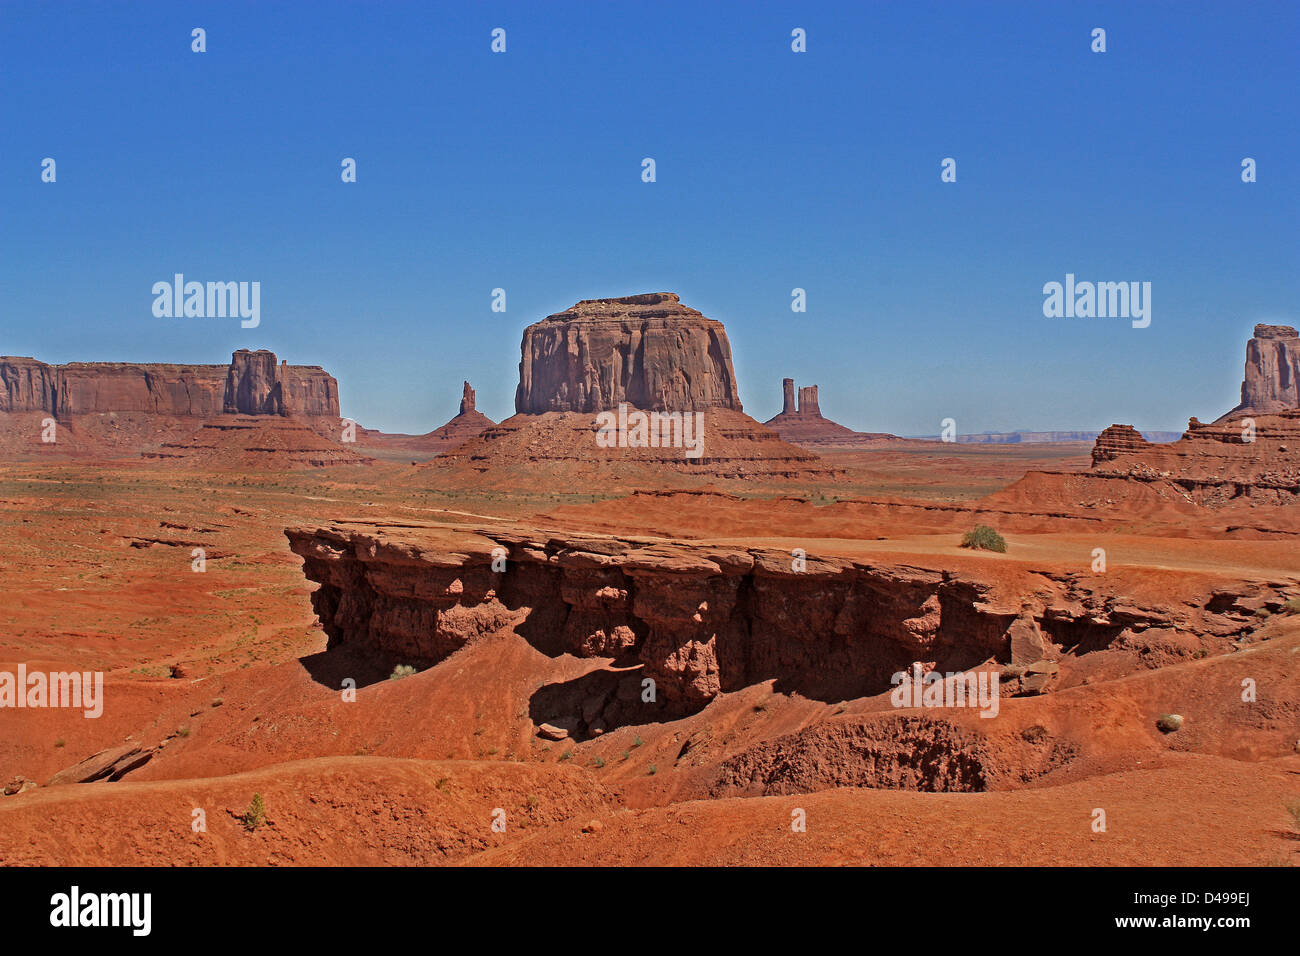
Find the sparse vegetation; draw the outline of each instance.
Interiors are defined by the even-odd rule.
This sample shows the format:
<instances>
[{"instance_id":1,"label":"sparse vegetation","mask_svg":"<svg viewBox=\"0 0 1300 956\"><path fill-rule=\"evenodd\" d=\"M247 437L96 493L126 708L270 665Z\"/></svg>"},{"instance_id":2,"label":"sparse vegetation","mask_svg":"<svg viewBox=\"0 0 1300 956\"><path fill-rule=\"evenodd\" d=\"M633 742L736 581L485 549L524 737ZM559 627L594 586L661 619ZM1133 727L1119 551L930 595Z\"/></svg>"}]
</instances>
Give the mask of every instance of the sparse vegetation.
<instances>
[{"instance_id":1,"label":"sparse vegetation","mask_svg":"<svg viewBox=\"0 0 1300 956\"><path fill-rule=\"evenodd\" d=\"M176 734L182 738L186 738L190 736L191 730L190 726L181 726L176 729Z\"/></svg>"},{"instance_id":2,"label":"sparse vegetation","mask_svg":"<svg viewBox=\"0 0 1300 956\"><path fill-rule=\"evenodd\" d=\"M1290 598L1283 604L1283 612L1289 614L1295 614L1300 613L1300 598Z\"/></svg>"},{"instance_id":3,"label":"sparse vegetation","mask_svg":"<svg viewBox=\"0 0 1300 956\"><path fill-rule=\"evenodd\" d=\"M594 758L592 765L593 766L598 769L605 766L605 761L602 757L598 756Z\"/></svg>"},{"instance_id":4,"label":"sparse vegetation","mask_svg":"<svg viewBox=\"0 0 1300 956\"><path fill-rule=\"evenodd\" d=\"M413 665L399 664L393 670L389 677L389 680L395 680L414 675L417 671Z\"/></svg>"},{"instance_id":5,"label":"sparse vegetation","mask_svg":"<svg viewBox=\"0 0 1300 956\"><path fill-rule=\"evenodd\" d=\"M569 760L572 756L572 750L567 750L559 757L559 761L562 762Z\"/></svg>"},{"instance_id":6,"label":"sparse vegetation","mask_svg":"<svg viewBox=\"0 0 1300 956\"><path fill-rule=\"evenodd\" d=\"M984 525L978 525L965 534L962 540L961 547L970 549L987 550L999 553L1005 553L1007 549L1005 539L991 527Z\"/></svg>"},{"instance_id":7,"label":"sparse vegetation","mask_svg":"<svg viewBox=\"0 0 1300 956\"><path fill-rule=\"evenodd\" d=\"M632 745L634 747L641 747L644 743L642 739L638 735L634 737Z\"/></svg>"},{"instance_id":8,"label":"sparse vegetation","mask_svg":"<svg viewBox=\"0 0 1300 956\"><path fill-rule=\"evenodd\" d=\"M657 768L655 764L651 764L647 770L648 775L655 775L657 772Z\"/></svg>"},{"instance_id":9,"label":"sparse vegetation","mask_svg":"<svg viewBox=\"0 0 1300 956\"><path fill-rule=\"evenodd\" d=\"M259 792L254 794L247 809L240 819L242 824L247 831L252 832L265 824L265 810L263 800Z\"/></svg>"}]
</instances>

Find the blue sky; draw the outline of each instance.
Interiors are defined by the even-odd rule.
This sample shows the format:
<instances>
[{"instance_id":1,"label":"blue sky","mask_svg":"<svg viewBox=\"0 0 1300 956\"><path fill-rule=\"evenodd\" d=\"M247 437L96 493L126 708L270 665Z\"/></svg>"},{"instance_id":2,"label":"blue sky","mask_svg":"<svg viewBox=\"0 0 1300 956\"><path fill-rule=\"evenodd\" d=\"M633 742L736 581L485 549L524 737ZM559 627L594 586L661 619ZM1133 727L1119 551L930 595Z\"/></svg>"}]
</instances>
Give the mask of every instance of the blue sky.
<instances>
[{"instance_id":1,"label":"blue sky","mask_svg":"<svg viewBox=\"0 0 1300 956\"><path fill-rule=\"evenodd\" d=\"M339 379L344 414L385 430L425 432L454 415L464 377L477 386L480 408L497 420L512 414L522 328L581 299L663 290L727 325L746 411L763 420L780 410L780 378L820 385L823 413L855 428L932 435L951 416L961 430L1099 428L1114 422L1178 431L1190 414L1212 419L1237 402L1245 343L1255 322L1300 324L1299 5L1294 3L593 3L0 4L0 352L56 361L221 362L237 347L270 348L294 364L322 364ZM235 319L155 319L151 286L179 272L193 279L261 281L261 327L244 330ZM1125 319L1044 318L1042 285L1069 272L1084 280L1152 282L1152 326L1134 330ZM957 159L957 183L940 183L942 158ZM1258 183L1241 183L1242 158L1258 161ZM340 182L342 158L357 159L358 182ZM1092 28L1107 29L1107 53L1090 52ZM191 28L207 30L207 53L191 53ZM807 313L790 311L792 288L807 289ZM507 53L489 51L494 27L507 29ZM641 158L656 159L657 183L641 182ZM790 51L792 28L807 30L807 53ZM41 183L42 158L57 160L57 182ZM495 287L507 291L507 312L490 311Z\"/></svg>"}]
</instances>

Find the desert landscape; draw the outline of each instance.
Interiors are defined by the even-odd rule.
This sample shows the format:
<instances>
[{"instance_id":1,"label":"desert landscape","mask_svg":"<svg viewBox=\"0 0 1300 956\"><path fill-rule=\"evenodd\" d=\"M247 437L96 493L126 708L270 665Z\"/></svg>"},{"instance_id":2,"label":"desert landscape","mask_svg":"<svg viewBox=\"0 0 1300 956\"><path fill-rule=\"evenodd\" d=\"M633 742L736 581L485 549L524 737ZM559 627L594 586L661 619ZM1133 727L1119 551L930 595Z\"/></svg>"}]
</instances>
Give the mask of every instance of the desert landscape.
<instances>
[{"instance_id":1,"label":"desert landscape","mask_svg":"<svg viewBox=\"0 0 1300 956\"><path fill-rule=\"evenodd\" d=\"M1291 866L1300 858L1300 837L1288 808L1300 794L1300 339L1289 326L1245 327L1242 403L1206 425L1193 416L1176 442L1152 442L1122 421L1088 441L942 441L854 431L822 415L836 397L785 379L782 412L762 425L743 411L727 326L665 291L584 300L523 328L513 416L497 423L479 411L469 381L440 385L462 399L455 418L420 435L393 435L340 416L339 386L326 368L290 365L268 350L236 350L227 365L46 364L37 357L0 357L0 577L5 595L0 672L102 674L101 714L36 702L29 683L0 712L0 861L21 865L1054 865Z\"/></svg>"}]
</instances>

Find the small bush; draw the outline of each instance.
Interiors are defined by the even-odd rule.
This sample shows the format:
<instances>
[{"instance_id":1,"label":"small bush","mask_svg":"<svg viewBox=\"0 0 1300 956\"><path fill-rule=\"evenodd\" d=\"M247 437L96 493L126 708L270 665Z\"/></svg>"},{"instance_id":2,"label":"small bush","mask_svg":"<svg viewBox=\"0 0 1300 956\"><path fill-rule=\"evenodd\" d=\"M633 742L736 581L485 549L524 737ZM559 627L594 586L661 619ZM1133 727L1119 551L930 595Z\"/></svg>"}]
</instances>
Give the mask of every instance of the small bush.
<instances>
[{"instance_id":1,"label":"small bush","mask_svg":"<svg viewBox=\"0 0 1300 956\"><path fill-rule=\"evenodd\" d=\"M635 747L639 747L643 745L643 740L638 735L634 737L634 739L632 746Z\"/></svg>"},{"instance_id":2,"label":"small bush","mask_svg":"<svg viewBox=\"0 0 1300 956\"><path fill-rule=\"evenodd\" d=\"M391 680L400 679L416 674L415 666L402 664L396 666L388 678Z\"/></svg>"},{"instance_id":3,"label":"small bush","mask_svg":"<svg viewBox=\"0 0 1300 956\"><path fill-rule=\"evenodd\" d=\"M1300 598L1291 598L1286 601L1283 606L1284 613L1295 614L1300 613Z\"/></svg>"},{"instance_id":4,"label":"small bush","mask_svg":"<svg viewBox=\"0 0 1300 956\"><path fill-rule=\"evenodd\" d=\"M605 761L602 757L598 756L593 759L593 766L599 769L605 766Z\"/></svg>"},{"instance_id":5,"label":"small bush","mask_svg":"<svg viewBox=\"0 0 1300 956\"><path fill-rule=\"evenodd\" d=\"M1005 553L1007 549L1006 543L1003 537L990 527L985 525L978 525L966 533L962 540L961 547L967 548L993 551L999 553Z\"/></svg>"},{"instance_id":6,"label":"small bush","mask_svg":"<svg viewBox=\"0 0 1300 956\"><path fill-rule=\"evenodd\" d=\"M651 764L648 769L648 775L655 775L657 772L657 768L655 764Z\"/></svg>"},{"instance_id":7,"label":"small bush","mask_svg":"<svg viewBox=\"0 0 1300 956\"><path fill-rule=\"evenodd\" d=\"M241 818L242 823L246 830L253 832L265 823L265 813L263 800L259 793L255 793L247 809Z\"/></svg>"}]
</instances>

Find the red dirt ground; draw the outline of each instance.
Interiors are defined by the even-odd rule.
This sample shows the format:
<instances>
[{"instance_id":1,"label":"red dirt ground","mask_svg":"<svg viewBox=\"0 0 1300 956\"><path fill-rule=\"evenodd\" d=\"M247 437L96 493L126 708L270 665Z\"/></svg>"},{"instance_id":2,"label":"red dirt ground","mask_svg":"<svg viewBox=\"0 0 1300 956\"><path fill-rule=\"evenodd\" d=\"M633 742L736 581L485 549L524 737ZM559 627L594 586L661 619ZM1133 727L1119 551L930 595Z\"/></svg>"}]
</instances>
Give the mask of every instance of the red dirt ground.
<instances>
[{"instance_id":1,"label":"red dirt ground","mask_svg":"<svg viewBox=\"0 0 1300 956\"><path fill-rule=\"evenodd\" d=\"M0 861L12 864L861 864L1274 865L1300 860L1300 833L1284 805L1300 797L1300 615L1273 614L1228 648L1195 655L1122 645L1065 656L1052 693L1003 700L995 721L965 710L923 714L939 737L972 741L994 772L984 792L934 793L894 788L882 767L848 787L833 773L799 792L729 793L716 786L719 766L774 746L826 767L844 755L844 739L890 739L898 715L886 695L830 702L777 691L771 680L721 695L700 712L673 721L624 726L582 743L539 739L528 705L537 690L615 665L607 658L549 657L512 632L494 634L413 675L396 681L359 650L329 652L308 599L313 588L283 538L284 527L356 519L404 522L530 523L543 528L809 550L952 571L1026 589L1040 573L1085 575L1099 545L1129 600L1175 604L1245 581L1300 583L1300 537L1243 533L1236 517L1121 502L1045 501L1017 481L1029 466L1069 472L1086 468L1086 448L868 450L827 459L846 475L775 488L722 481L709 490L667 495L523 485L511 493L432 468L422 486L408 464L238 474L146 462L43 461L0 466L0 670L103 670L107 704L97 720L66 709L0 709L0 783L21 777L43 785L0 799ZM80 760L126 742L158 750L118 782L42 786ZM982 521L1000 528L1010 545L1003 555L958 549L959 534ZM266 825L250 832L238 821L255 792L266 802ZM1255 508L1248 526L1288 529L1294 517ZM1185 716L1183 730L1163 735L1154 722L1168 712ZM358 679L356 701L345 701L337 687L344 676ZM206 571L191 571L193 548L206 549ZM807 832L791 831L793 810L806 810ZM1246 677L1259 688L1254 704L1240 699ZM1105 810L1106 832L1093 832L1095 810ZM194 810L205 811L206 833L193 830Z\"/></svg>"}]
</instances>

